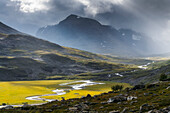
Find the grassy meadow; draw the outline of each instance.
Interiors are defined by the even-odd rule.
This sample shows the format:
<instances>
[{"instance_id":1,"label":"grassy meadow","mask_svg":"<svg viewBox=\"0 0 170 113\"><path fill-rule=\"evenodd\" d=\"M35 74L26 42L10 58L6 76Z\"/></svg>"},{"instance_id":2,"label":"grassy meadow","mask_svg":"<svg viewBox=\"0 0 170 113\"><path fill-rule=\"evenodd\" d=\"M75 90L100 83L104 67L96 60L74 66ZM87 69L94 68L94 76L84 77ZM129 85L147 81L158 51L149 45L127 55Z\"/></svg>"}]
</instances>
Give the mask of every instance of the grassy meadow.
<instances>
[{"instance_id":1,"label":"grassy meadow","mask_svg":"<svg viewBox=\"0 0 170 113\"><path fill-rule=\"evenodd\" d=\"M18 81L4 82L0 82L0 104L5 103L13 105L19 105L23 103L24 102L28 102L29 104L42 103L44 102L42 101L37 101L27 100L24 98L31 96L41 95L48 94L53 94L52 90L59 89L68 89L71 87L67 86L61 86L58 84L71 82L74 80L43 80L41 81ZM54 99L59 99L60 101L61 97L64 97L66 99L75 98L79 98L88 94L95 95L102 93L107 92L111 90L111 86L118 84L124 85L124 87L131 87L129 86L131 85L127 84L120 83L106 82L105 81L101 83L106 83L104 84L98 85L88 86L84 89L80 90L73 90L66 93L68 94L57 96L51 96L43 97L41 98Z\"/></svg>"}]
</instances>

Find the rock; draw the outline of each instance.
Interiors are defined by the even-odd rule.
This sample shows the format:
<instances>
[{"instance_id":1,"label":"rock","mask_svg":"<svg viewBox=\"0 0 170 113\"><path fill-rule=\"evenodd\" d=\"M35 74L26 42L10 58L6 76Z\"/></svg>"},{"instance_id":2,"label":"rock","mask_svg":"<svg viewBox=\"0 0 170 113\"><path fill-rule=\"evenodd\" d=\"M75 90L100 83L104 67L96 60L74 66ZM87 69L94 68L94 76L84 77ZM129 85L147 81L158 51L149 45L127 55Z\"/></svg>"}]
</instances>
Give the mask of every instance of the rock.
<instances>
[{"instance_id":1,"label":"rock","mask_svg":"<svg viewBox=\"0 0 170 113\"><path fill-rule=\"evenodd\" d=\"M145 112L153 109L153 106L150 106L150 105L146 103L147 104L142 104L144 105L140 106L140 112Z\"/></svg>"},{"instance_id":2,"label":"rock","mask_svg":"<svg viewBox=\"0 0 170 113\"><path fill-rule=\"evenodd\" d=\"M170 86L169 86L165 89L170 89Z\"/></svg>"},{"instance_id":3,"label":"rock","mask_svg":"<svg viewBox=\"0 0 170 113\"><path fill-rule=\"evenodd\" d=\"M144 96L148 96L150 94L148 93L144 93Z\"/></svg>"},{"instance_id":4,"label":"rock","mask_svg":"<svg viewBox=\"0 0 170 113\"><path fill-rule=\"evenodd\" d=\"M58 105L54 105L51 107L55 108L59 106Z\"/></svg>"},{"instance_id":5,"label":"rock","mask_svg":"<svg viewBox=\"0 0 170 113\"><path fill-rule=\"evenodd\" d=\"M119 102L117 104L119 105L123 103Z\"/></svg>"},{"instance_id":6,"label":"rock","mask_svg":"<svg viewBox=\"0 0 170 113\"><path fill-rule=\"evenodd\" d=\"M129 105L134 105L132 104L139 102L137 101L133 101L129 103L131 104Z\"/></svg>"},{"instance_id":7,"label":"rock","mask_svg":"<svg viewBox=\"0 0 170 113\"><path fill-rule=\"evenodd\" d=\"M168 107L166 107L162 109L158 110L156 109L148 111L148 113L169 113L170 111L170 106Z\"/></svg>"},{"instance_id":8,"label":"rock","mask_svg":"<svg viewBox=\"0 0 170 113\"><path fill-rule=\"evenodd\" d=\"M88 104L91 105L95 105L99 103L91 102L93 103Z\"/></svg>"},{"instance_id":9,"label":"rock","mask_svg":"<svg viewBox=\"0 0 170 113\"><path fill-rule=\"evenodd\" d=\"M153 94L153 92L149 92L149 94Z\"/></svg>"},{"instance_id":10,"label":"rock","mask_svg":"<svg viewBox=\"0 0 170 113\"><path fill-rule=\"evenodd\" d=\"M83 103L89 105L90 105L90 102L86 101L86 102Z\"/></svg>"},{"instance_id":11,"label":"rock","mask_svg":"<svg viewBox=\"0 0 170 113\"><path fill-rule=\"evenodd\" d=\"M89 113L89 111L82 111L82 113Z\"/></svg>"},{"instance_id":12,"label":"rock","mask_svg":"<svg viewBox=\"0 0 170 113\"><path fill-rule=\"evenodd\" d=\"M77 111L78 109L78 107L69 107L69 111Z\"/></svg>"},{"instance_id":13,"label":"rock","mask_svg":"<svg viewBox=\"0 0 170 113\"><path fill-rule=\"evenodd\" d=\"M10 105L8 105L3 108L4 109L14 109L14 107Z\"/></svg>"},{"instance_id":14,"label":"rock","mask_svg":"<svg viewBox=\"0 0 170 113\"><path fill-rule=\"evenodd\" d=\"M116 110L112 111L108 112L110 113L120 113L120 111Z\"/></svg>"},{"instance_id":15,"label":"rock","mask_svg":"<svg viewBox=\"0 0 170 113\"><path fill-rule=\"evenodd\" d=\"M132 90L143 89L145 88L145 85L135 85L132 89Z\"/></svg>"},{"instance_id":16,"label":"rock","mask_svg":"<svg viewBox=\"0 0 170 113\"><path fill-rule=\"evenodd\" d=\"M129 103L127 102L123 102L123 105L127 105Z\"/></svg>"},{"instance_id":17,"label":"rock","mask_svg":"<svg viewBox=\"0 0 170 113\"><path fill-rule=\"evenodd\" d=\"M137 113L139 113L137 111L139 110L137 109L132 109L128 112L132 113L130 112Z\"/></svg>"},{"instance_id":18,"label":"rock","mask_svg":"<svg viewBox=\"0 0 170 113\"><path fill-rule=\"evenodd\" d=\"M89 94L85 97L90 98L91 98L91 95Z\"/></svg>"},{"instance_id":19,"label":"rock","mask_svg":"<svg viewBox=\"0 0 170 113\"><path fill-rule=\"evenodd\" d=\"M160 110L161 112L165 113L169 113L169 109L168 111L167 108L164 108Z\"/></svg>"},{"instance_id":20,"label":"rock","mask_svg":"<svg viewBox=\"0 0 170 113\"><path fill-rule=\"evenodd\" d=\"M154 84L150 84L145 87L149 88L153 88L159 85Z\"/></svg>"},{"instance_id":21,"label":"rock","mask_svg":"<svg viewBox=\"0 0 170 113\"><path fill-rule=\"evenodd\" d=\"M163 91L162 94L165 94L167 92Z\"/></svg>"},{"instance_id":22,"label":"rock","mask_svg":"<svg viewBox=\"0 0 170 113\"><path fill-rule=\"evenodd\" d=\"M24 102L22 108L30 107L30 105L26 102L25 104Z\"/></svg>"},{"instance_id":23,"label":"rock","mask_svg":"<svg viewBox=\"0 0 170 113\"><path fill-rule=\"evenodd\" d=\"M126 101L128 99L124 96L116 96L112 98L108 98L110 99L106 102L110 103L115 102L119 102Z\"/></svg>"},{"instance_id":24,"label":"rock","mask_svg":"<svg viewBox=\"0 0 170 113\"><path fill-rule=\"evenodd\" d=\"M128 96L127 99L128 101L137 99L137 97L132 96Z\"/></svg>"},{"instance_id":25,"label":"rock","mask_svg":"<svg viewBox=\"0 0 170 113\"><path fill-rule=\"evenodd\" d=\"M127 94L123 95L127 97L129 95Z\"/></svg>"},{"instance_id":26,"label":"rock","mask_svg":"<svg viewBox=\"0 0 170 113\"><path fill-rule=\"evenodd\" d=\"M123 96L123 94L119 94L119 96Z\"/></svg>"},{"instance_id":27,"label":"rock","mask_svg":"<svg viewBox=\"0 0 170 113\"><path fill-rule=\"evenodd\" d=\"M159 110L153 109L155 110L151 110L146 113L160 113Z\"/></svg>"},{"instance_id":28,"label":"rock","mask_svg":"<svg viewBox=\"0 0 170 113\"><path fill-rule=\"evenodd\" d=\"M86 97L84 96L82 96L81 99L86 99Z\"/></svg>"},{"instance_id":29,"label":"rock","mask_svg":"<svg viewBox=\"0 0 170 113\"><path fill-rule=\"evenodd\" d=\"M73 107L79 107L80 109L81 105L79 104L77 104Z\"/></svg>"},{"instance_id":30,"label":"rock","mask_svg":"<svg viewBox=\"0 0 170 113\"><path fill-rule=\"evenodd\" d=\"M99 96L97 95L92 96L95 98L96 98Z\"/></svg>"},{"instance_id":31,"label":"rock","mask_svg":"<svg viewBox=\"0 0 170 113\"><path fill-rule=\"evenodd\" d=\"M169 105L166 109L170 111L170 107Z\"/></svg>"},{"instance_id":32,"label":"rock","mask_svg":"<svg viewBox=\"0 0 170 113\"><path fill-rule=\"evenodd\" d=\"M102 109L105 107L102 106L98 108Z\"/></svg>"},{"instance_id":33,"label":"rock","mask_svg":"<svg viewBox=\"0 0 170 113\"><path fill-rule=\"evenodd\" d=\"M63 99L60 101L65 101L65 98L64 97L60 97Z\"/></svg>"},{"instance_id":34,"label":"rock","mask_svg":"<svg viewBox=\"0 0 170 113\"><path fill-rule=\"evenodd\" d=\"M113 93L115 92L113 91L109 91L108 94Z\"/></svg>"},{"instance_id":35,"label":"rock","mask_svg":"<svg viewBox=\"0 0 170 113\"><path fill-rule=\"evenodd\" d=\"M81 105L80 103L81 109L89 109L89 106L86 104L81 103Z\"/></svg>"},{"instance_id":36,"label":"rock","mask_svg":"<svg viewBox=\"0 0 170 113\"><path fill-rule=\"evenodd\" d=\"M153 94L152 96L157 96L157 94Z\"/></svg>"},{"instance_id":37,"label":"rock","mask_svg":"<svg viewBox=\"0 0 170 113\"><path fill-rule=\"evenodd\" d=\"M101 102L101 104L102 104L105 105L103 104L108 104L108 102Z\"/></svg>"},{"instance_id":38,"label":"rock","mask_svg":"<svg viewBox=\"0 0 170 113\"><path fill-rule=\"evenodd\" d=\"M121 113L128 113L129 108L125 107Z\"/></svg>"},{"instance_id":39,"label":"rock","mask_svg":"<svg viewBox=\"0 0 170 113\"><path fill-rule=\"evenodd\" d=\"M7 104L6 103L2 103L2 106L6 106Z\"/></svg>"},{"instance_id":40,"label":"rock","mask_svg":"<svg viewBox=\"0 0 170 113\"><path fill-rule=\"evenodd\" d=\"M45 111L48 112L52 112L54 110L50 109L46 109Z\"/></svg>"},{"instance_id":41,"label":"rock","mask_svg":"<svg viewBox=\"0 0 170 113\"><path fill-rule=\"evenodd\" d=\"M128 87L124 90L127 92L130 92L132 89Z\"/></svg>"}]
</instances>

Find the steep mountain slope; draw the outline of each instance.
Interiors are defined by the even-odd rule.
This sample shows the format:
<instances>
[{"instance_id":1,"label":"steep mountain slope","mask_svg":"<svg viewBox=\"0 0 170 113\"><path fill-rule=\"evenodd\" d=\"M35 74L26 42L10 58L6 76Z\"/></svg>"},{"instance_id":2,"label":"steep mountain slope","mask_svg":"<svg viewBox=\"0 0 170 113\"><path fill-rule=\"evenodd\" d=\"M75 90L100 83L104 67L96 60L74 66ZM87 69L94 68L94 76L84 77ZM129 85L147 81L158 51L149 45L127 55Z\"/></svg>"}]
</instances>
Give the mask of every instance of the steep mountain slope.
<instances>
[{"instance_id":1,"label":"steep mountain slope","mask_svg":"<svg viewBox=\"0 0 170 113\"><path fill-rule=\"evenodd\" d=\"M83 73L87 73L100 72L106 70L104 69L110 70L122 68L126 69L126 66L121 64L114 63L114 61L120 62L121 61L122 62L123 60L128 62L128 60L126 59L119 60L112 57L110 57L94 54L88 52L75 49L71 48L63 47L59 45L40 39L34 37L29 35L23 34L5 34L0 29L0 50L1 48L0 55L0 80L21 80L42 79L46 79L47 76L51 76L58 75L62 76L79 74ZM8 27L3 29L5 29L10 28L7 26Z\"/></svg>"},{"instance_id":2,"label":"steep mountain slope","mask_svg":"<svg viewBox=\"0 0 170 113\"><path fill-rule=\"evenodd\" d=\"M19 34L20 32L6 25L1 22L0 23L0 33L11 34Z\"/></svg>"},{"instance_id":3,"label":"steep mountain slope","mask_svg":"<svg viewBox=\"0 0 170 113\"><path fill-rule=\"evenodd\" d=\"M137 84L140 82L145 82L145 83L153 81L157 81L159 78L159 74L163 72L167 69L162 67L165 65L155 68L152 68L145 70L138 68L137 65L144 65L153 61L141 59L132 59L117 57L94 54L89 52L71 48L61 46L29 35L23 34L8 34L0 33L0 80L20 80L55 79L83 79L113 81L124 82L133 84ZM154 70L160 70L158 73Z\"/></svg>"},{"instance_id":4,"label":"steep mountain slope","mask_svg":"<svg viewBox=\"0 0 170 113\"><path fill-rule=\"evenodd\" d=\"M41 28L37 31L37 36L44 38L62 45L81 49L93 52L111 54L123 55L130 56L134 56L150 54L151 50L153 50L153 46L152 46L148 43L152 42L153 44L153 41L148 37L140 33L127 29L120 29L118 30L110 26L103 25L101 24L97 21L92 19L80 17L76 15L70 15L64 20L59 23L60 24L45 27Z\"/></svg>"},{"instance_id":5,"label":"steep mountain slope","mask_svg":"<svg viewBox=\"0 0 170 113\"><path fill-rule=\"evenodd\" d=\"M91 56L98 57L98 59L102 59L102 57L88 53L83 52L86 54L91 54L86 58L84 54L81 56L82 51L76 50L69 48L62 47L58 45L30 36L26 35L20 35L16 34L18 35L3 35L3 37L1 37L0 44L0 80L13 80L34 79L38 79L45 78L45 76L50 75L70 75L75 74L95 71L99 71L105 68L119 68L119 65L115 64L103 63L99 60L93 61L97 64L104 64L107 66L105 67L95 66L99 68L97 69L90 64L89 65L85 65L85 63L87 63L93 60ZM76 51L78 51L77 54L80 56L75 56L76 54ZM74 53L75 53L73 56L70 55Z\"/></svg>"}]
</instances>

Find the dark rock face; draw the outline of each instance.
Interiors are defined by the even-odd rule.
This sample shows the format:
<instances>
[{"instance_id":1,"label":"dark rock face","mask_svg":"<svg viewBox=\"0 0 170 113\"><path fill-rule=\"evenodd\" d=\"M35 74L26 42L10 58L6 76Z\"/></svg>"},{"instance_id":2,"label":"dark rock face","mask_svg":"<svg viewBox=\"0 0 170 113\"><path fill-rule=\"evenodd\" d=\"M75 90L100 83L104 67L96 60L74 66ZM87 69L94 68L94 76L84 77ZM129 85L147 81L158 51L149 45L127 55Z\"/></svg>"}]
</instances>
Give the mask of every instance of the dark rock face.
<instances>
[{"instance_id":1,"label":"dark rock face","mask_svg":"<svg viewBox=\"0 0 170 113\"><path fill-rule=\"evenodd\" d=\"M132 90L142 89L145 88L145 85L135 85L133 89L132 87Z\"/></svg>"},{"instance_id":2,"label":"dark rock face","mask_svg":"<svg viewBox=\"0 0 170 113\"><path fill-rule=\"evenodd\" d=\"M118 30L110 26L100 24L98 21L88 18L78 17L80 16L75 15L71 15L67 17L67 18L56 25L44 27L45 28L40 28L37 32L37 36L47 39L47 38L50 40L65 46L68 46L85 50L93 52L102 53L109 53L121 55L132 55L147 54L148 52L152 52L149 50L153 48L149 45L149 42L153 42L152 41L149 37L128 29L122 29Z\"/></svg>"}]
</instances>

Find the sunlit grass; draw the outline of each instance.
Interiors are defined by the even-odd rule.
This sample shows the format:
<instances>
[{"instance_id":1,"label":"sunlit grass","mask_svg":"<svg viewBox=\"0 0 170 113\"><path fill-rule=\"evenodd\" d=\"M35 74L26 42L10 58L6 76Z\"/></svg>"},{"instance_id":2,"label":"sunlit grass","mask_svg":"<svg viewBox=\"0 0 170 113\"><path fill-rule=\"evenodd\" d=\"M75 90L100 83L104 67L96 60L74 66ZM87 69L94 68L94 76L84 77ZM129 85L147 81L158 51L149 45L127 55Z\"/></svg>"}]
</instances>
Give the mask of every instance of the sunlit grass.
<instances>
[{"instance_id":1,"label":"sunlit grass","mask_svg":"<svg viewBox=\"0 0 170 113\"><path fill-rule=\"evenodd\" d=\"M14 105L18 105L23 103L24 102L28 102L29 104L38 103L43 103L43 101L35 101L27 100L24 98L31 96L49 94L53 94L52 90L59 89L70 89L70 87L68 86L61 86L58 84L71 82L74 80L45 80L43 81L20 81L4 82L0 82L0 92L1 90L0 97L0 104L5 103ZM119 83L107 82L103 82L106 83L102 85L98 85L90 86L86 87L86 89L78 90L73 90L64 95L58 96L50 96L44 97L42 98L53 99L57 99L61 100L61 97L65 97L65 99L74 98L79 98L88 94L94 95L98 95L98 94L110 91L111 89L110 87ZM126 84L122 84L126 87L128 87L131 85ZM120 82L119 84L121 84Z\"/></svg>"},{"instance_id":2,"label":"sunlit grass","mask_svg":"<svg viewBox=\"0 0 170 113\"><path fill-rule=\"evenodd\" d=\"M92 96L102 94L100 93L105 93L111 91L111 87L114 85L118 85L116 84L123 85L125 89L127 87L131 87L129 84L123 83L105 82L107 81L98 81L96 82L101 82L106 84L100 84L91 86L87 86L85 89L79 90L73 90L64 95L54 96L45 96L42 98L52 99L56 99L61 100L61 97L64 97L65 99L76 98L80 98L84 96L87 96L89 94Z\"/></svg>"},{"instance_id":3,"label":"sunlit grass","mask_svg":"<svg viewBox=\"0 0 170 113\"><path fill-rule=\"evenodd\" d=\"M50 94L54 93L51 91L57 88L63 88L58 84L65 82L70 82L67 80L68 81L63 80L59 80L51 81L53 80L49 80L47 81L21 81L5 82L0 82L0 92L1 90L0 97L0 104L4 103L13 104L22 104L23 102L36 103L42 103L42 101L30 101L25 99L25 97L36 95Z\"/></svg>"}]
</instances>

